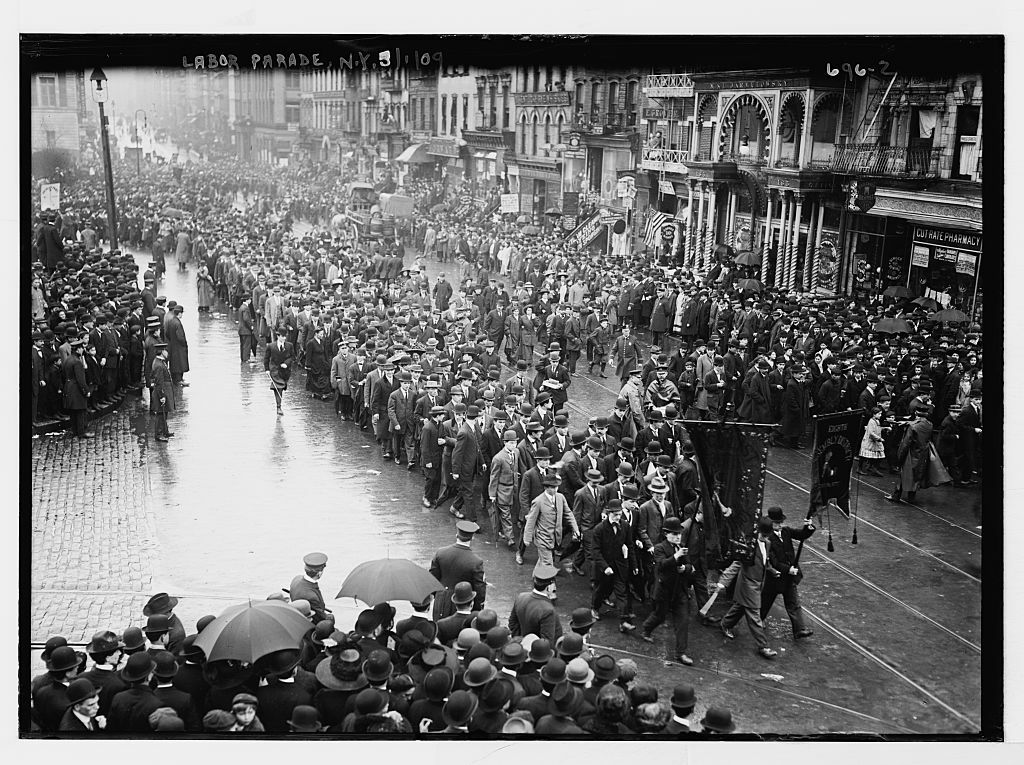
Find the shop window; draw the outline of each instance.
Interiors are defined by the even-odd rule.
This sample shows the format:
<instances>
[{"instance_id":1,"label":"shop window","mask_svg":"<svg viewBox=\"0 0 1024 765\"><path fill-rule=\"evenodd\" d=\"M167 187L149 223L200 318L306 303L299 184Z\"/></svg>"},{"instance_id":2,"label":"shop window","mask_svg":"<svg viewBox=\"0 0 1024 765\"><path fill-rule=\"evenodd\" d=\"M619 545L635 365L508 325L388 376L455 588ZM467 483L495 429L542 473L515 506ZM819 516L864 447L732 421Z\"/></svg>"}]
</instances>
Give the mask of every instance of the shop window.
<instances>
[{"instance_id":1,"label":"shop window","mask_svg":"<svg viewBox=\"0 0 1024 765\"><path fill-rule=\"evenodd\" d=\"M955 146L956 158L953 169L952 177L969 180L973 179L976 174L980 176L978 169L978 158L980 147L980 139L978 132L980 117L980 107L963 105L957 108L956 125L956 141Z\"/></svg>"}]
</instances>

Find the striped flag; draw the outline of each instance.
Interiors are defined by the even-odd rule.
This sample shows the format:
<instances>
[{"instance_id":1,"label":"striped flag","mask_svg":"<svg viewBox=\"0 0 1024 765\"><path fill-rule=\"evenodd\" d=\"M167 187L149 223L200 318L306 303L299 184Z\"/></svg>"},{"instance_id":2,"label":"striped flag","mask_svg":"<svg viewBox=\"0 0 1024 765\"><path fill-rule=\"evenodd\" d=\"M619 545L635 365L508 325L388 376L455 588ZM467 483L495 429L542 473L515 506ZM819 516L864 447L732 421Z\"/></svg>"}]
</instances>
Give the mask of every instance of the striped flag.
<instances>
[{"instance_id":1,"label":"striped flag","mask_svg":"<svg viewBox=\"0 0 1024 765\"><path fill-rule=\"evenodd\" d=\"M644 240L647 245L652 247L658 245L662 240L661 229L663 225L671 220L671 215L659 211L651 210L648 217L644 232Z\"/></svg>"}]
</instances>

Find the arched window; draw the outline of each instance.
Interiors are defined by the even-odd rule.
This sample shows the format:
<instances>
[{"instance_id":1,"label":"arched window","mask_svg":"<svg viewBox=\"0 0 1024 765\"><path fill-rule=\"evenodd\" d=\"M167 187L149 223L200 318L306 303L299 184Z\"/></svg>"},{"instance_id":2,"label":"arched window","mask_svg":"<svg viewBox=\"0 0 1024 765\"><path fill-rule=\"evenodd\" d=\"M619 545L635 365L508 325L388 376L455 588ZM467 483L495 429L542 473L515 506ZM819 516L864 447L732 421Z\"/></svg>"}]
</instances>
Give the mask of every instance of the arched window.
<instances>
[{"instance_id":1,"label":"arched window","mask_svg":"<svg viewBox=\"0 0 1024 765\"><path fill-rule=\"evenodd\" d=\"M557 118L557 130L555 138L556 143L561 143L563 139L563 126L564 118L562 114L559 114Z\"/></svg>"},{"instance_id":2,"label":"arched window","mask_svg":"<svg viewBox=\"0 0 1024 765\"><path fill-rule=\"evenodd\" d=\"M526 154L527 146L527 119L525 114L521 116L520 123L520 154Z\"/></svg>"},{"instance_id":3,"label":"arched window","mask_svg":"<svg viewBox=\"0 0 1024 765\"><path fill-rule=\"evenodd\" d=\"M532 123L532 135L531 154L536 155L538 152L538 139L539 127L537 115L534 115Z\"/></svg>"},{"instance_id":4,"label":"arched window","mask_svg":"<svg viewBox=\"0 0 1024 765\"><path fill-rule=\"evenodd\" d=\"M546 115L544 122L544 144L550 146L551 142L551 119L550 115Z\"/></svg>"}]
</instances>

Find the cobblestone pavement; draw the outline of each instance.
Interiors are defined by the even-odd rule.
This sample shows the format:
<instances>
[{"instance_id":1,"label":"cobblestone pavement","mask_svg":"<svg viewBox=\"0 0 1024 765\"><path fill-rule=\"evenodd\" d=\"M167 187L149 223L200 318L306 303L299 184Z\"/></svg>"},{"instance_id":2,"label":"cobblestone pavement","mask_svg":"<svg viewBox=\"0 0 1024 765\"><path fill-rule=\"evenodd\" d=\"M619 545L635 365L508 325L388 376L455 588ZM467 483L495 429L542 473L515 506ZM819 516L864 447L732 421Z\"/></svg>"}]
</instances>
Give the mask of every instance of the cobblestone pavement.
<instances>
[{"instance_id":1,"label":"cobblestone pavement","mask_svg":"<svg viewBox=\"0 0 1024 765\"><path fill-rule=\"evenodd\" d=\"M31 642L43 642L51 635L62 634L71 642L87 641L98 625L109 625L118 631L138 620L141 607L151 593L157 551L155 524L146 494L146 475L140 441L131 422L134 410L137 400L94 425L98 437L89 441L62 434L32 440L32 477Z\"/></svg>"}]
</instances>

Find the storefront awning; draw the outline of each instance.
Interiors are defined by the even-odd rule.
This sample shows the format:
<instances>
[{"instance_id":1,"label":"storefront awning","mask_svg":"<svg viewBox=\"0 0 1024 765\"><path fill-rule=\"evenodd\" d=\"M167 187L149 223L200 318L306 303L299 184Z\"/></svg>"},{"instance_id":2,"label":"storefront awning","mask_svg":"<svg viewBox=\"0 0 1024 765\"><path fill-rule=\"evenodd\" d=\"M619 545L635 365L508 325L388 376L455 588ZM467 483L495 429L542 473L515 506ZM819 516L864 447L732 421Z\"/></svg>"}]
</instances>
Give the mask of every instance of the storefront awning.
<instances>
[{"instance_id":1,"label":"storefront awning","mask_svg":"<svg viewBox=\"0 0 1024 765\"><path fill-rule=\"evenodd\" d=\"M414 164L431 163L435 161L433 157L428 153L426 144L413 144L408 147L394 160L401 163Z\"/></svg>"}]
</instances>

